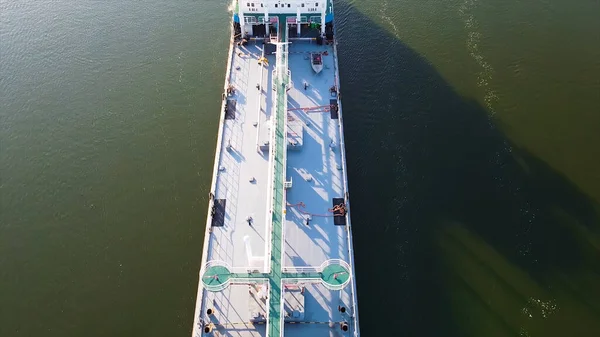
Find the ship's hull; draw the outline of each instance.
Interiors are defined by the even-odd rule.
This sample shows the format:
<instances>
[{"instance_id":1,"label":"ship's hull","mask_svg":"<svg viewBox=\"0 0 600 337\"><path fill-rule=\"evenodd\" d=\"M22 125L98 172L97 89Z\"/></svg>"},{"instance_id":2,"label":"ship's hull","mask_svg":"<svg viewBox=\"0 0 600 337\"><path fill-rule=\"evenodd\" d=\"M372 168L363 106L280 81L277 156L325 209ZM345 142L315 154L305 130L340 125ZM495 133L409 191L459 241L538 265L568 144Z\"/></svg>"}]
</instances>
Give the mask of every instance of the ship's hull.
<instances>
[{"instance_id":1,"label":"ship's hull","mask_svg":"<svg viewBox=\"0 0 600 337\"><path fill-rule=\"evenodd\" d=\"M343 336L359 336L358 317L348 190L337 55L332 22L333 10L331 5L327 11L328 27L289 24L294 14L270 14L270 25L252 23L242 15L234 15L213 172L193 331L193 337L213 336L215 332L240 336L296 337L328 334L332 328ZM302 28L327 39L297 39ZM311 70L306 67L306 54L310 54ZM319 55L321 64L314 64L312 55ZM271 44L274 32L278 43ZM297 29L299 34L290 34L290 29ZM243 34L247 43L240 43Z\"/></svg>"}]
</instances>

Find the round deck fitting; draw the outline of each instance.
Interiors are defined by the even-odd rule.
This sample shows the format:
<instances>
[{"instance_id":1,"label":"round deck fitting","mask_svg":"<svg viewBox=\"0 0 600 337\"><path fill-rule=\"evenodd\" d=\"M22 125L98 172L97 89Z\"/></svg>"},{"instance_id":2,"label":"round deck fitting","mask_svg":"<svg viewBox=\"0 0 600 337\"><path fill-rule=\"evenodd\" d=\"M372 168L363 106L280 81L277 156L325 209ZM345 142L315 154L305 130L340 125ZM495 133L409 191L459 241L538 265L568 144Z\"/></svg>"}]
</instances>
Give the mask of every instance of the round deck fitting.
<instances>
[{"instance_id":1,"label":"round deck fitting","mask_svg":"<svg viewBox=\"0 0 600 337\"><path fill-rule=\"evenodd\" d=\"M231 277L231 273L227 267L220 265L212 265L206 269L202 277L202 281L205 288L210 291L220 291L224 289L228 286L229 281Z\"/></svg>"},{"instance_id":2,"label":"round deck fitting","mask_svg":"<svg viewBox=\"0 0 600 337\"><path fill-rule=\"evenodd\" d=\"M340 289L344 287L348 283L350 279L350 272L347 267L341 264L329 264L322 269L321 276L322 282L327 286L331 288Z\"/></svg>"}]
</instances>

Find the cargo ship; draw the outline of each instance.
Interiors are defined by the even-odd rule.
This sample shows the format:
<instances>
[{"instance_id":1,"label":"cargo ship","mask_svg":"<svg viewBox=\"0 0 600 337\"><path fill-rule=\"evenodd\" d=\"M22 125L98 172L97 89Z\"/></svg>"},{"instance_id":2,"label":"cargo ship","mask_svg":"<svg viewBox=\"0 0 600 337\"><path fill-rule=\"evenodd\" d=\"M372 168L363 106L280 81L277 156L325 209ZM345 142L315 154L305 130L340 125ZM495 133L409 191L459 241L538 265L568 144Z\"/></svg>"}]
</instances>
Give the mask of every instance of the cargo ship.
<instances>
[{"instance_id":1,"label":"cargo ship","mask_svg":"<svg viewBox=\"0 0 600 337\"><path fill-rule=\"evenodd\" d=\"M232 31L222 98L219 127L200 272L192 336L282 337L359 336L359 327L343 125L333 5L332 1L276 0L246 0L232 3Z\"/></svg>"}]
</instances>

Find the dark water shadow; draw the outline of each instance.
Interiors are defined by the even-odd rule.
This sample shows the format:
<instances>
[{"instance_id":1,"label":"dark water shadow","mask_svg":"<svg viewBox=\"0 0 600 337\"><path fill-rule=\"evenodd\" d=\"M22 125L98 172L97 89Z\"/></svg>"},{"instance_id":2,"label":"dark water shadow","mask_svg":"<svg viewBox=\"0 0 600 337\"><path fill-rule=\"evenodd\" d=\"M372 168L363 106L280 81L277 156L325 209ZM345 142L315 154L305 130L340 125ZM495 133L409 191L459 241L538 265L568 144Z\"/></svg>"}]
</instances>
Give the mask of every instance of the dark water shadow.
<instances>
[{"instance_id":1,"label":"dark water shadow","mask_svg":"<svg viewBox=\"0 0 600 337\"><path fill-rule=\"evenodd\" d=\"M567 274L580 267L600 275L600 255L597 249L590 249L575 228L584 228L597 233L599 227L598 206L565 177L531 153L512 144L478 103L460 96L424 58L347 3L337 1L336 7L337 34L344 122L355 251L361 329L364 335L407 336L461 336L468 335L454 319L444 275L435 238L436 233L450 222L459 223L476 235L511 264L527 272L537 284L550 289L549 274L558 270ZM382 284L380 274L393 273L393 283ZM489 310L501 310L492 306Z\"/></svg>"}]
</instances>

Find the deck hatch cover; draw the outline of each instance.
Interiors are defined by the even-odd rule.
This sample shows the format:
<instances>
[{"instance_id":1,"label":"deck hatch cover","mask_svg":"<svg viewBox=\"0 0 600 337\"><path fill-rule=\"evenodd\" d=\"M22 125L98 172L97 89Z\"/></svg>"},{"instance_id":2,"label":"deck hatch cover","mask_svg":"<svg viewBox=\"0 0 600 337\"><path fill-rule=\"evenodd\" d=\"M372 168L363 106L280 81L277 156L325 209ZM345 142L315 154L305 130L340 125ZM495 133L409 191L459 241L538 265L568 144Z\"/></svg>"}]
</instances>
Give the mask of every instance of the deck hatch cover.
<instances>
[{"instance_id":1,"label":"deck hatch cover","mask_svg":"<svg viewBox=\"0 0 600 337\"><path fill-rule=\"evenodd\" d=\"M334 218L334 225L346 225L346 221L345 212L346 214L345 205L345 199L343 198L333 198L333 206L332 206ZM340 206L344 206L342 210L339 209Z\"/></svg>"},{"instance_id":2,"label":"deck hatch cover","mask_svg":"<svg viewBox=\"0 0 600 337\"><path fill-rule=\"evenodd\" d=\"M339 118L338 111L338 103L337 99L330 99L330 109L331 119L337 119Z\"/></svg>"},{"instance_id":3,"label":"deck hatch cover","mask_svg":"<svg viewBox=\"0 0 600 337\"><path fill-rule=\"evenodd\" d=\"M214 202L211 212L212 217L212 221L211 226L215 227L219 227L224 225L225 214L226 200L227 199L215 199Z\"/></svg>"},{"instance_id":4,"label":"deck hatch cover","mask_svg":"<svg viewBox=\"0 0 600 337\"><path fill-rule=\"evenodd\" d=\"M235 99L227 99L225 106L225 119L235 119L235 115L237 102Z\"/></svg>"}]
</instances>

